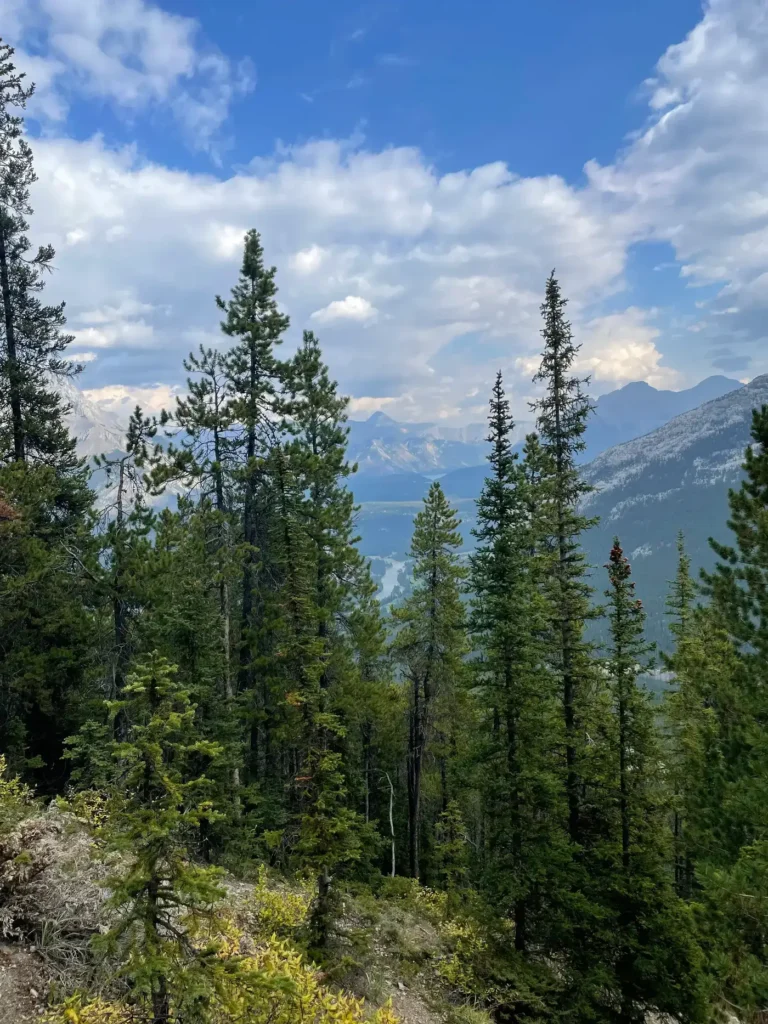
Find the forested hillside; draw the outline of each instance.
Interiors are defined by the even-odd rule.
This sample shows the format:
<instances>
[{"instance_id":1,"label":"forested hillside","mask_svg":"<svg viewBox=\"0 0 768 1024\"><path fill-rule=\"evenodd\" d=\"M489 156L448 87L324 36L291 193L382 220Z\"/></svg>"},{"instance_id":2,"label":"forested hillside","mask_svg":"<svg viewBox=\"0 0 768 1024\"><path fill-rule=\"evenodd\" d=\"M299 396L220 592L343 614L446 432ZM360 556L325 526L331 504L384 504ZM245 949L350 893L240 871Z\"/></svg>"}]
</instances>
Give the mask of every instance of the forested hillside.
<instances>
[{"instance_id":1,"label":"forested hillside","mask_svg":"<svg viewBox=\"0 0 768 1024\"><path fill-rule=\"evenodd\" d=\"M255 228L244 236L241 269L228 295L217 296L222 339L189 354L185 397L157 418L136 408L120 447L85 464L65 426L65 384L80 368L67 358L65 310L44 303L45 272L58 256L27 241L34 166L21 115L29 92L5 46L0 51L0 767L0 931L41 963L40 1015L53 1024L252 1024L425 1021L587 1024L766 1020L768 992L768 405L754 409L742 485L728 496L730 521L718 523L711 573L693 579L683 534L669 568L668 622L675 644L663 657L647 643L644 604L620 536L606 544L595 576L585 555L597 505L580 464L591 410L560 285L554 273L543 286L538 398L521 452L500 372L489 398L487 469L474 517L474 552L463 559L458 512L435 481L419 506L410 543L414 586L384 614L357 537L346 405L312 331L291 354L280 348L290 324L278 301L279 278ZM654 666L671 674L670 694L659 708L638 680ZM397 994L433 979L431 1019ZM589 640L598 617L608 641L600 648ZM96 505L94 471L109 499Z\"/></svg>"}]
</instances>

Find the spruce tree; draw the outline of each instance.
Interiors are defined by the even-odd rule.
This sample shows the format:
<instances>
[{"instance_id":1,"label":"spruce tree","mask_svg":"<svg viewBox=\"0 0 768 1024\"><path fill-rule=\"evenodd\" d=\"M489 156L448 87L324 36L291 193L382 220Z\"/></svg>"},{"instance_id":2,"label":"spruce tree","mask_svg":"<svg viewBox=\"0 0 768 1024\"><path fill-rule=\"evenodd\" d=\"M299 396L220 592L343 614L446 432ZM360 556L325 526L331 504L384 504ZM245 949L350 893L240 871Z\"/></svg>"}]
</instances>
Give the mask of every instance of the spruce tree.
<instances>
[{"instance_id":1,"label":"spruce tree","mask_svg":"<svg viewBox=\"0 0 768 1024\"><path fill-rule=\"evenodd\" d=\"M681 530L677 541L678 560L675 578L671 581L666 603L669 631L674 640L674 651L662 654L663 663L673 676L672 686L665 696L666 719L671 728L668 745L670 764L671 785L674 797L673 822L675 878L678 895L691 897L693 885L693 849L688 834L688 806L692 780L701 778L699 773L690 774L690 745L696 746L695 736L700 727L703 708L698 687L701 680L698 672L694 673L695 681L690 677L691 657L703 614L694 607L697 587L691 573L691 560L685 549L684 537Z\"/></svg>"},{"instance_id":2,"label":"spruce tree","mask_svg":"<svg viewBox=\"0 0 768 1024\"><path fill-rule=\"evenodd\" d=\"M32 151L23 134L23 110L35 87L25 85L24 75L17 72L13 62L14 50L6 44L0 44L0 296L2 300L0 375L0 463L10 461L55 465L63 476L75 474L74 491L82 490L74 439L70 438L61 418L66 410L56 389L56 378L73 376L81 367L63 356L72 338L61 331L65 325L64 304L45 306L38 297L55 254L51 245L42 246L33 254L26 233L29 228L26 218L33 212L29 202L30 188L36 179Z\"/></svg>"},{"instance_id":3,"label":"spruce tree","mask_svg":"<svg viewBox=\"0 0 768 1024\"><path fill-rule=\"evenodd\" d=\"M712 680L715 688L706 697L707 732L702 737L716 757L717 786L699 808L701 837L709 840L702 848L696 870L712 908L712 938L725 956L718 973L719 992L746 1014L768 1006L768 885L768 845L764 809L768 801L768 531L768 405L753 411L751 444L746 450L743 466L745 477L740 487L729 492L730 516L728 524L734 536L733 544L710 541L719 562L712 573L704 575L704 588L711 606L709 646L718 636L728 642L728 670Z\"/></svg>"},{"instance_id":4,"label":"spruce tree","mask_svg":"<svg viewBox=\"0 0 768 1024\"><path fill-rule=\"evenodd\" d=\"M144 551L141 583L142 611L132 622L132 648L140 654L155 650L177 667L177 679L196 705L195 724L200 736L216 743L221 748L212 776L215 787L214 797L222 818L213 827L205 821L201 826L200 849L204 856L223 855L224 844L235 837L240 798L239 767L242 757L242 732L234 701L227 700L221 686L226 664L221 642L219 597L220 565L211 535L210 509L192 499L179 496L177 510L165 508L153 519L154 544Z\"/></svg>"},{"instance_id":5,"label":"spruce tree","mask_svg":"<svg viewBox=\"0 0 768 1024\"><path fill-rule=\"evenodd\" d=\"M111 751L119 766L118 785L111 797L111 812L102 837L107 849L122 854L124 866L111 880L111 902L115 919L103 941L107 948L121 949L126 962L123 971L130 984L131 1002L150 1005L152 1024L163 1024L184 1017L185 1008L193 1015L213 997L218 967L214 949L196 949L192 938L197 924L224 895L215 870L191 864L185 845L186 834L217 815L210 802L211 782L198 763L212 764L220 752L216 745L197 736L194 721L195 709L186 690L176 681L176 669L155 652L139 664L127 681L120 699L110 703L110 715L125 722L124 740L112 742Z\"/></svg>"},{"instance_id":6,"label":"spruce tree","mask_svg":"<svg viewBox=\"0 0 768 1024\"><path fill-rule=\"evenodd\" d=\"M460 592L465 573L456 554L462 543L455 511L449 504L438 482L434 482L415 521L410 553L413 560L414 592L401 607L392 610L397 632L391 651L403 673L408 689L408 727L407 774L409 848L409 869L412 877L419 878L422 818L422 792L424 769L433 750L434 737L445 711L460 682L467 645L464 613Z\"/></svg>"},{"instance_id":7,"label":"spruce tree","mask_svg":"<svg viewBox=\"0 0 768 1024\"><path fill-rule=\"evenodd\" d=\"M186 395L178 399L174 413L163 413L163 424L177 424L183 432L178 443L170 444L162 473L167 477L179 479L199 495L199 512L194 523L203 525L207 540L203 555L215 573L219 607L219 630L221 649L220 689L232 720L235 713L236 684L232 664L232 644L233 590L237 556L235 541L237 535L232 507L233 502L235 441L231 411L232 391L224 355L218 350L201 346L198 353L190 353L183 365L188 374ZM232 783L237 793L240 785L240 771L236 764L232 769Z\"/></svg>"},{"instance_id":8,"label":"spruce tree","mask_svg":"<svg viewBox=\"0 0 768 1024\"><path fill-rule=\"evenodd\" d=\"M544 385L544 395L534 403L542 449L549 463L551 520L548 529L551 545L556 555L547 594L551 604L551 667L560 680L565 731L565 759L569 833L574 842L580 839L580 803L582 786L580 759L584 744L584 704L590 676L589 647L584 638L584 623L589 614L587 568L579 543L581 534L593 523L579 512L579 503L589 490L579 474L576 458L585 447L583 436L591 407L583 388L586 381L571 372L580 348L573 343L570 324L565 316L566 300L553 273L547 281L545 299L542 305L544 349L541 366L534 380Z\"/></svg>"},{"instance_id":9,"label":"spruce tree","mask_svg":"<svg viewBox=\"0 0 768 1024\"><path fill-rule=\"evenodd\" d=\"M669 871L669 797L664 756L651 696L639 681L639 675L649 669L652 647L644 640L645 611L635 592L629 564L616 537L607 564L609 586L605 593L610 638L606 663L610 714L604 738L597 740L592 756L602 765L601 787L591 797L594 807L593 822L602 821L603 839L592 841L589 861L591 898L603 907L582 950L575 954L581 969L580 985L588 985L595 1003L595 1019L615 1020L621 1024L642 1024L651 1009L697 1021L703 1012L699 982L700 953L692 936L693 921L683 902L675 895Z\"/></svg>"},{"instance_id":10,"label":"spruce tree","mask_svg":"<svg viewBox=\"0 0 768 1024\"><path fill-rule=\"evenodd\" d=\"M264 481L265 464L274 436L275 422L270 418L278 386L278 366L274 352L289 324L289 319L279 311L276 299L275 267L266 268L259 233L252 229L245 236L243 260L238 281L227 301L217 296L217 302L225 317L220 328L236 342L226 355L226 371L232 398L228 412L237 428L233 451L238 465L237 477L242 526L241 533L244 546L241 587L238 686L242 699L248 703L251 720L251 766L254 776L263 775L269 756L271 707L266 706L267 694L257 693L255 668L264 640L261 629L260 603L266 586L268 553L265 549L270 501L270 492Z\"/></svg>"},{"instance_id":11,"label":"spruce tree","mask_svg":"<svg viewBox=\"0 0 768 1024\"><path fill-rule=\"evenodd\" d=\"M299 658L295 671L303 713L299 744L302 780L299 855L306 862L319 869L315 943L321 946L327 935L330 915L330 878L338 868L357 859L361 853L360 820L349 805L344 758L348 736L345 695L351 692L360 696L362 688L351 626L360 615L370 588L369 570L357 550L353 528L354 498L345 483L355 468L347 462L346 398L341 396L322 359L319 343L311 332L304 332L302 345L283 371L287 394L281 407L289 440L285 451L293 478L293 517L286 515L283 525L287 563L291 573L285 580L285 595L289 603ZM293 520L294 537L287 532Z\"/></svg>"},{"instance_id":12,"label":"spruce tree","mask_svg":"<svg viewBox=\"0 0 768 1024\"><path fill-rule=\"evenodd\" d=\"M26 776L42 794L52 794L62 788L68 772L62 759L65 738L78 728L99 696L95 676L94 640L99 631L93 609L98 602L90 576L83 566L92 565L96 555L91 531L95 520L87 508L77 516L63 494L56 468L15 463L0 469L0 486L12 514L0 521L0 745L14 773Z\"/></svg>"},{"instance_id":13,"label":"spruce tree","mask_svg":"<svg viewBox=\"0 0 768 1024\"><path fill-rule=\"evenodd\" d=\"M482 710L480 755L485 768L481 778L486 814L487 875L495 907L508 909L515 922L515 948L524 951L532 934L541 942L533 917L532 894L546 876L549 853L558 845L552 832L553 816L551 797L556 780L550 752L560 739L555 712L553 677L546 669L546 604L540 592L544 569L538 533L542 495L538 486L533 438L527 442L526 456L532 455L531 461L519 466L511 441L513 423L500 372L494 385L489 414L490 473L477 504L476 551L471 557L470 585L472 598L471 627L480 658L473 662Z\"/></svg>"},{"instance_id":14,"label":"spruce tree","mask_svg":"<svg viewBox=\"0 0 768 1024\"><path fill-rule=\"evenodd\" d=\"M106 687L111 699L119 699L124 688L127 669L132 656L132 625L143 606L142 583L151 543L149 537L153 524L153 513L146 500L150 488L151 464L159 455L159 449L154 440L158 427L153 418L144 416L138 405L130 417L126 438L125 452L114 456L97 456L94 461L97 469L103 472L110 500L103 510L103 527L100 538L101 554L97 568L97 585L111 609L112 639L108 656L111 677Z\"/></svg>"}]
</instances>

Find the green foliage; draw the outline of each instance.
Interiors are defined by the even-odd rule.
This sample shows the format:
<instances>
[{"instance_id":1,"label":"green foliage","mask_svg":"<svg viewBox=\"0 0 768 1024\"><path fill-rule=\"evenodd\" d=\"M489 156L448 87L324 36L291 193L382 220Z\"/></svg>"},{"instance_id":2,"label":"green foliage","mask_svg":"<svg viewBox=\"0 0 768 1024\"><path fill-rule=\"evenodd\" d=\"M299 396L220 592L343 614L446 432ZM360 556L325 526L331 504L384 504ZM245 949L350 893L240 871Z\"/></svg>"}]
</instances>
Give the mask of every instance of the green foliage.
<instances>
[{"instance_id":1,"label":"green foliage","mask_svg":"<svg viewBox=\"0 0 768 1024\"><path fill-rule=\"evenodd\" d=\"M400 607L392 610L397 631L392 646L392 655L401 668L408 688L408 743L407 764L409 851L409 866L412 877L419 878L422 822L422 788L424 767L433 755L436 736L449 737L454 734L456 698L464 671L464 658L468 648L460 589L465 573L456 553L461 544L456 514L447 501L439 483L434 482L424 500L424 507L415 518L411 550L414 584L413 595ZM443 797L446 802L447 777L444 771Z\"/></svg>"},{"instance_id":2,"label":"green foliage","mask_svg":"<svg viewBox=\"0 0 768 1024\"><path fill-rule=\"evenodd\" d=\"M709 911L703 920L711 953L710 968L715 995L747 1014L765 1006L768 999L768 928L764 909L768 903L765 817L762 811L768 798L768 746L765 725L768 717L768 437L768 407L753 411L752 445L746 450L742 488L729 494L734 545L711 542L720 561L703 582L711 607L694 618L694 626L679 638L673 662L680 683L671 705L679 737L681 801L685 818L686 855L695 872L696 899L703 900Z\"/></svg>"},{"instance_id":3,"label":"green foliage","mask_svg":"<svg viewBox=\"0 0 768 1024\"><path fill-rule=\"evenodd\" d=\"M579 541L580 536L592 523L579 511L579 502L590 491L579 475L576 458L584 448L583 436L590 410L589 400L583 388L586 381L571 373L580 348L573 343L570 324L565 317L566 300L553 273L547 281L545 300L541 308L544 324L542 335L544 343L541 366L533 380L544 385L544 395L534 405L544 461L542 476L543 502L546 518L542 525L544 545L554 553L551 569L546 577L544 591L551 608L549 647L550 666L560 683L565 739L565 785L568 803L568 829L574 843L580 840L580 797L582 790L582 759L590 683L590 650L583 638L584 624L590 613L588 600L591 592L587 579L587 569Z\"/></svg>"},{"instance_id":4,"label":"green foliage","mask_svg":"<svg viewBox=\"0 0 768 1024\"><path fill-rule=\"evenodd\" d=\"M18 776L13 776L9 773L5 756L0 753L0 837L7 833L20 821L32 813L34 806L34 798L32 790L21 781Z\"/></svg>"},{"instance_id":5,"label":"green foliage","mask_svg":"<svg viewBox=\"0 0 768 1024\"><path fill-rule=\"evenodd\" d=\"M211 763L220 753L215 745L194 735L194 706L175 678L176 669L154 653L129 677L121 700L110 702L110 717L124 716L126 739L112 741L111 751L119 766L118 782L103 837L107 849L123 855L123 867L109 880L115 921L101 943L109 950L120 950L134 1000L148 1004L159 1021L168 1018L172 1007L209 1000L219 965L211 947L196 948L185 932L195 933L223 893L216 870L191 863L186 845L194 829L217 816L209 800L210 780L193 768L201 759Z\"/></svg>"},{"instance_id":6,"label":"green foliage","mask_svg":"<svg viewBox=\"0 0 768 1024\"><path fill-rule=\"evenodd\" d=\"M52 793L62 784L62 758L65 737L86 717L92 695L91 639L93 628L88 582L81 571L81 559L92 546L85 495L81 512L73 515L69 480L63 484L55 467L37 467L18 462L0 468L0 491L15 510L15 518L0 524L0 745L13 771L25 775L42 793Z\"/></svg>"},{"instance_id":7,"label":"green foliage","mask_svg":"<svg viewBox=\"0 0 768 1024\"><path fill-rule=\"evenodd\" d=\"M490 472L478 503L477 549L471 559L471 626L478 656L473 664L476 699L482 714L475 757L482 766L477 779L483 802L486 854L482 872L484 890L515 923L514 939L517 950L545 941L553 913L535 893L546 890L551 894L567 853L561 828L560 771L554 752L562 743L562 729L556 698L557 677L545 667L548 653L546 642L551 611L543 590L552 559L543 546L549 483L544 473L547 463L536 435L527 437L521 464L511 445L512 420L499 373L490 403Z\"/></svg>"},{"instance_id":8,"label":"green foliage","mask_svg":"<svg viewBox=\"0 0 768 1024\"><path fill-rule=\"evenodd\" d=\"M414 977L431 962L435 979L479 1014L534 1024L636 1024L662 1014L692 1024L728 1005L754 1020L768 1002L768 857L764 807L768 801L768 408L755 413L744 486L730 495L733 544L712 544L721 561L698 591L682 541L668 608L675 650L663 658L674 679L664 726L638 678L650 666L644 616L618 538L610 555L606 596L611 643L601 660L585 637L585 624L595 613L583 550L585 485L578 468L589 407L559 284L553 274L546 284L536 433L515 453L512 416L499 373L490 401L488 477L477 506L476 552L464 563L457 514L435 482L413 524L413 594L383 622L368 566L357 549L346 405L310 331L287 360L275 354L290 323L277 304L276 269L267 266L258 232L246 233L241 271L228 300L217 299L230 349L202 348L185 360L189 392L158 420L134 410L123 451L96 460L111 499L100 520L64 424L55 379L72 376L62 306L43 306L39 293L54 250L31 251L25 236L34 169L20 114L29 95L6 46L0 50L0 687L0 834L36 808L31 794L60 795L112 863L111 927L96 945L116 971L102 999L78 993L53 1013L57 1024L292 1022L359 1024L366 1012L358 1001L331 991L292 943L299 942L328 964L340 947L368 956L370 933L342 922L344 886L412 914L440 945L435 957L406 936L397 941ZM226 916L221 872L211 861L258 879L241 915L249 934ZM262 859L303 879L296 888L268 884ZM186 493L157 513L150 505L171 483ZM159 427L172 425L170 443L158 444ZM369 1019L394 1024L387 1007Z\"/></svg>"}]
</instances>

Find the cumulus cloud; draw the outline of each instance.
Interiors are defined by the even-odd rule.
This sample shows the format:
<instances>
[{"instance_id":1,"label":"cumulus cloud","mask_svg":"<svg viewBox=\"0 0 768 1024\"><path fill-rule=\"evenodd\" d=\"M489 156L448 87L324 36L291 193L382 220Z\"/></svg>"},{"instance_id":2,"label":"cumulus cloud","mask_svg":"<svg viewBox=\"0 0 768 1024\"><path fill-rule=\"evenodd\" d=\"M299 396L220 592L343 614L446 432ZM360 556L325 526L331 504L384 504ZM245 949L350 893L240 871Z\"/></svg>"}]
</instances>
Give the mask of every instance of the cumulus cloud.
<instances>
[{"instance_id":1,"label":"cumulus cloud","mask_svg":"<svg viewBox=\"0 0 768 1024\"><path fill-rule=\"evenodd\" d=\"M188 139L199 148L210 150L233 102L254 87L255 73L249 61L232 61L210 45L201 42L198 22L191 18L171 13L145 0L0 0L0 12L4 20L4 35L18 46L20 62L38 88L30 112L48 121L63 121L73 97L78 95L105 100L120 111L135 113L160 104L167 107L182 127ZM28 44L34 44L36 54L27 53Z\"/></svg>"},{"instance_id":2,"label":"cumulus cloud","mask_svg":"<svg viewBox=\"0 0 768 1024\"><path fill-rule=\"evenodd\" d=\"M591 188L612 200L634 223L635 237L666 241L673 247L685 281L692 286L711 286L716 296L704 302L706 340L721 342L725 328L731 340L764 343L768 295L768 89L768 8L763 0L707 0L702 19L683 41L670 47L658 62L655 75L648 83L652 116L646 128L612 166L587 165ZM712 318L713 313L732 311L726 327Z\"/></svg>"},{"instance_id":3,"label":"cumulus cloud","mask_svg":"<svg viewBox=\"0 0 768 1024\"><path fill-rule=\"evenodd\" d=\"M35 234L58 247L57 272L47 285L51 298L67 298L71 326L82 348L105 354L85 370L91 386L184 380L181 362L200 334L209 343L218 338L215 294L227 294L237 277L246 226L260 229L268 261L278 266L279 300L292 319L288 348L306 326L316 325L329 362L346 394L410 396L400 404L415 418L434 416L447 409L469 409L466 393L476 386L484 397L500 362L514 374L514 359L538 341L538 307L547 273L555 263L578 312L619 285L625 261L626 239L621 218L606 218L591 197L557 178L519 179L498 164L443 176L412 148L369 151L359 142L314 142L285 149L225 178L173 170L141 160L133 148L112 149L99 137L83 142L45 137L36 141Z\"/></svg>"},{"instance_id":4,"label":"cumulus cloud","mask_svg":"<svg viewBox=\"0 0 768 1024\"><path fill-rule=\"evenodd\" d=\"M675 388L682 383L681 374L675 369L661 365L662 354L655 345L660 333L659 329L647 322L647 312L631 306L624 311L590 320L583 325L582 346L577 365L580 370L589 372L596 382L606 383L619 387L631 381L643 380L656 387Z\"/></svg>"},{"instance_id":5,"label":"cumulus cloud","mask_svg":"<svg viewBox=\"0 0 768 1024\"><path fill-rule=\"evenodd\" d=\"M176 397L181 393L180 388L163 383L156 384L142 387L133 386L129 388L123 385L110 385L99 388L84 389L85 396L103 410L121 421L126 421L137 405L140 405L145 414L158 414L164 409L175 409Z\"/></svg>"},{"instance_id":6,"label":"cumulus cloud","mask_svg":"<svg viewBox=\"0 0 768 1024\"><path fill-rule=\"evenodd\" d=\"M328 251L317 245L313 245L295 253L290 259L289 264L292 269L300 274L310 274L319 270L328 255Z\"/></svg>"},{"instance_id":7,"label":"cumulus cloud","mask_svg":"<svg viewBox=\"0 0 768 1024\"><path fill-rule=\"evenodd\" d=\"M349 295L342 300L334 300L323 308L313 312L310 318L320 324L329 324L342 320L347 320L362 323L367 322L375 318L378 312L366 298L355 295Z\"/></svg>"},{"instance_id":8,"label":"cumulus cloud","mask_svg":"<svg viewBox=\"0 0 768 1024\"><path fill-rule=\"evenodd\" d=\"M398 396L383 396L379 397L371 396L358 396L350 399L348 409L349 413L352 418L365 418L378 411L382 411L388 407L390 407L399 401Z\"/></svg>"},{"instance_id":9,"label":"cumulus cloud","mask_svg":"<svg viewBox=\"0 0 768 1024\"><path fill-rule=\"evenodd\" d=\"M753 341L764 338L768 297L768 15L764 0L709 0L697 29L663 55L648 86L649 121L610 165L588 164L586 184L574 185L555 175L520 177L502 161L442 173L412 146L369 150L361 139L312 141L256 156L248 166L228 175L193 174L147 162L132 147L112 148L99 138L79 142L49 135L36 141L35 236L58 247L57 273L47 286L52 298L67 298L71 326L82 350L99 353L85 372L91 387L146 387L148 381L182 382L181 360L190 347L219 342L214 294L226 294L236 279L244 234L253 225L261 231L268 261L278 266L279 301L292 320L288 350L305 326L316 325L328 360L344 391L357 397L359 413L378 408L409 418L481 416L496 368L505 370L517 415L526 416L531 374L538 367L540 304L545 278L554 265L566 295L584 367L602 388L640 378L660 386L679 386L712 371L713 361L736 368L752 351L755 373L767 367ZM160 11L146 0L0 0L9 27L21 29L31 9L46 34L46 59L72 70L77 87L137 113L156 100L189 118L205 81L235 83L238 68L201 45L195 22ZM677 343L667 314L620 305L629 248L646 240L669 243L681 268L684 286L703 286L695 336L680 326ZM56 64L49 65L46 91L51 82L62 84ZM127 296L146 309L126 307Z\"/></svg>"}]
</instances>

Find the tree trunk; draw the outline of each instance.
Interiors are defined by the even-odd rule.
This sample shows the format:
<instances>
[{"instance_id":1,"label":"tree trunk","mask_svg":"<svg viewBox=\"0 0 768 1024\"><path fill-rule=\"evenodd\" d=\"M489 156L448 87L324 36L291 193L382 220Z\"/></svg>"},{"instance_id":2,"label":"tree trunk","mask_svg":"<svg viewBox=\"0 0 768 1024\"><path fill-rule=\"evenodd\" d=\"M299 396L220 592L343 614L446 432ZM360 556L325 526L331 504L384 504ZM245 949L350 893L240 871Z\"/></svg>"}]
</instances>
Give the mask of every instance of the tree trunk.
<instances>
[{"instance_id":1,"label":"tree trunk","mask_svg":"<svg viewBox=\"0 0 768 1024\"><path fill-rule=\"evenodd\" d=\"M514 709L509 708L507 712L507 759L510 782L511 847L515 875L520 880L523 866L521 805L519 787L520 771L518 752L517 722ZM524 895L516 899L514 907L515 937L515 950L524 951L526 947L526 905ZM511 700L511 677L507 671L507 688L508 700Z\"/></svg>"},{"instance_id":2,"label":"tree trunk","mask_svg":"<svg viewBox=\"0 0 768 1024\"><path fill-rule=\"evenodd\" d=\"M3 209L0 213L0 282L4 311L4 320L8 366L9 386L15 462L22 462L26 460L24 429L20 390L20 372L18 362L14 321L10 285L6 241L6 228L9 218Z\"/></svg>"},{"instance_id":3,"label":"tree trunk","mask_svg":"<svg viewBox=\"0 0 768 1024\"><path fill-rule=\"evenodd\" d=\"M622 848L622 863L625 873L629 874L630 862L630 829L628 800L627 733L627 703L624 680L619 679L619 749L620 771L620 805Z\"/></svg>"},{"instance_id":4,"label":"tree trunk","mask_svg":"<svg viewBox=\"0 0 768 1024\"><path fill-rule=\"evenodd\" d=\"M112 690L111 700L121 700L124 691L129 660L128 638L129 634L129 621L124 590L125 554L123 533L125 486L125 457L119 462L119 473L116 516L117 542L114 583L113 588L113 610L114 652ZM114 728L116 737L120 740L125 740L127 736L127 724L124 713L120 711L116 716Z\"/></svg>"},{"instance_id":5,"label":"tree trunk","mask_svg":"<svg viewBox=\"0 0 768 1024\"><path fill-rule=\"evenodd\" d=\"M408 794L409 840L409 871L412 878L418 879L420 875L419 853L420 837L420 806L422 763L423 751L421 741L421 731L419 719L419 684L414 680L413 687L414 706L411 710L410 717L407 782Z\"/></svg>"}]
</instances>

